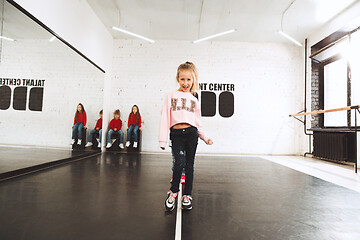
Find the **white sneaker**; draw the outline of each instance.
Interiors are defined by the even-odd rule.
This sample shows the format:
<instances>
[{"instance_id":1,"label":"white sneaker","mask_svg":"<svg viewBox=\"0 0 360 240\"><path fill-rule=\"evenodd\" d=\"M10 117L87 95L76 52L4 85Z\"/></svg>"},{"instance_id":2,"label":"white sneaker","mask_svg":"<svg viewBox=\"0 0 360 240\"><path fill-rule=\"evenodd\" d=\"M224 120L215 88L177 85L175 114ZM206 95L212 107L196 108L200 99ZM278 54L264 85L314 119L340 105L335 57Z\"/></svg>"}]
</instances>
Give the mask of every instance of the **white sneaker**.
<instances>
[{"instance_id":1,"label":"white sneaker","mask_svg":"<svg viewBox=\"0 0 360 240\"><path fill-rule=\"evenodd\" d=\"M93 143L92 142L88 142L85 146L85 147L89 147L93 145Z\"/></svg>"},{"instance_id":2,"label":"white sneaker","mask_svg":"<svg viewBox=\"0 0 360 240\"><path fill-rule=\"evenodd\" d=\"M75 142L74 138L73 140L72 138L70 145L73 145Z\"/></svg>"},{"instance_id":3,"label":"white sneaker","mask_svg":"<svg viewBox=\"0 0 360 240\"><path fill-rule=\"evenodd\" d=\"M134 143L133 147L136 148L137 148L138 145L137 142L134 142Z\"/></svg>"},{"instance_id":4,"label":"white sneaker","mask_svg":"<svg viewBox=\"0 0 360 240\"><path fill-rule=\"evenodd\" d=\"M80 145L81 145L82 141L83 140L79 139L78 140L77 144Z\"/></svg>"},{"instance_id":5,"label":"white sneaker","mask_svg":"<svg viewBox=\"0 0 360 240\"><path fill-rule=\"evenodd\" d=\"M182 209L187 210L191 210L192 208L192 197L189 195L184 195L182 198Z\"/></svg>"},{"instance_id":6,"label":"white sneaker","mask_svg":"<svg viewBox=\"0 0 360 240\"><path fill-rule=\"evenodd\" d=\"M123 143L120 143L119 147L122 149L124 149L124 147Z\"/></svg>"},{"instance_id":7,"label":"white sneaker","mask_svg":"<svg viewBox=\"0 0 360 240\"><path fill-rule=\"evenodd\" d=\"M130 141L127 141L126 143L126 147L129 147L130 145Z\"/></svg>"},{"instance_id":8,"label":"white sneaker","mask_svg":"<svg viewBox=\"0 0 360 240\"><path fill-rule=\"evenodd\" d=\"M98 145L98 148L101 148L101 143L99 141Z\"/></svg>"},{"instance_id":9,"label":"white sneaker","mask_svg":"<svg viewBox=\"0 0 360 240\"><path fill-rule=\"evenodd\" d=\"M106 148L110 148L112 146L111 143L107 143Z\"/></svg>"},{"instance_id":10,"label":"white sneaker","mask_svg":"<svg viewBox=\"0 0 360 240\"><path fill-rule=\"evenodd\" d=\"M168 196L166 200L165 201L165 207L167 211L171 211L174 210L177 196L178 196L178 193L173 193L171 190L167 192Z\"/></svg>"}]
</instances>

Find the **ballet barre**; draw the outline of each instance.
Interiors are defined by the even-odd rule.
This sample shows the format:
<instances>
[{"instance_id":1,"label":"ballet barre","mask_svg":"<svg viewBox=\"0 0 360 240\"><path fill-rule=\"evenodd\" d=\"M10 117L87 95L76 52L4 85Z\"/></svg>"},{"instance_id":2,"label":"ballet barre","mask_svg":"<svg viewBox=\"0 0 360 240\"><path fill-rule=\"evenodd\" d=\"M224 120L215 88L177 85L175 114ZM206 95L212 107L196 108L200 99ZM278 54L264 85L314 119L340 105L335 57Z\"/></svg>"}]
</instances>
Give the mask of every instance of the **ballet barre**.
<instances>
[{"instance_id":1,"label":"ballet barre","mask_svg":"<svg viewBox=\"0 0 360 240\"><path fill-rule=\"evenodd\" d=\"M329 109L323 110L319 110L308 112L306 112L302 111L295 114L288 115L290 116L288 117L293 117L301 122L305 124L305 121L302 120L296 117L310 115L313 115L327 113L332 112L345 111L354 110L355 124L354 133L355 131L355 149L357 149L356 152L355 160L354 161L355 164L354 169L357 174L358 158L360 158L360 152L358 152L358 150L360 151L360 148L358 147L357 146L357 115L356 111L360 113L360 105L353 105L355 106L350 106L338 108ZM351 127L348 128L351 129Z\"/></svg>"},{"instance_id":2,"label":"ballet barre","mask_svg":"<svg viewBox=\"0 0 360 240\"><path fill-rule=\"evenodd\" d=\"M339 108L330 109L324 110L319 110L308 112L299 113L290 115L288 116L291 117L301 116L308 115L312 115L324 113L330 112L334 112L347 110L358 109L360 108L360 105L356 105L354 106L350 106Z\"/></svg>"}]
</instances>

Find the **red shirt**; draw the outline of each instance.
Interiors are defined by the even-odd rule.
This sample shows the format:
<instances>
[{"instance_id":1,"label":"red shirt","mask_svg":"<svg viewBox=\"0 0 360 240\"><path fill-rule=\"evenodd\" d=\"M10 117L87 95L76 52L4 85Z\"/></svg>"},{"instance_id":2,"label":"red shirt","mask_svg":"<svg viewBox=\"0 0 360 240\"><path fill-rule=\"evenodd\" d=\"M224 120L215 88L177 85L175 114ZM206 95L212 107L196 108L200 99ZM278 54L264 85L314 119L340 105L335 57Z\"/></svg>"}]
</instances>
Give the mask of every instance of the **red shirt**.
<instances>
[{"instance_id":1,"label":"red shirt","mask_svg":"<svg viewBox=\"0 0 360 240\"><path fill-rule=\"evenodd\" d=\"M82 112L78 112L78 116L76 120L76 113L74 119L74 126L75 124L75 123L80 122L81 122L85 125L83 126L86 126L87 119L86 114L85 110L84 112L80 113Z\"/></svg>"},{"instance_id":2,"label":"red shirt","mask_svg":"<svg viewBox=\"0 0 360 240\"><path fill-rule=\"evenodd\" d=\"M115 119L115 118L111 120L109 126L110 129L114 130L116 127L118 132L121 128L122 126L122 120L120 119Z\"/></svg>"},{"instance_id":3,"label":"red shirt","mask_svg":"<svg viewBox=\"0 0 360 240\"><path fill-rule=\"evenodd\" d=\"M97 121L95 128L95 129L98 128L100 129L98 130L102 129L102 118L99 118Z\"/></svg>"},{"instance_id":4,"label":"red shirt","mask_svg":"<svg viewBox=\"0 0 360 240\"><path fill-rule=\"evenodd\" d=\"M136 115L131 112L129 115L128 122L128 127L131 125L139 125L139 128L141 128L141 117L139 113L139 122L136 121Z\"/></svg>"}]
</instances>

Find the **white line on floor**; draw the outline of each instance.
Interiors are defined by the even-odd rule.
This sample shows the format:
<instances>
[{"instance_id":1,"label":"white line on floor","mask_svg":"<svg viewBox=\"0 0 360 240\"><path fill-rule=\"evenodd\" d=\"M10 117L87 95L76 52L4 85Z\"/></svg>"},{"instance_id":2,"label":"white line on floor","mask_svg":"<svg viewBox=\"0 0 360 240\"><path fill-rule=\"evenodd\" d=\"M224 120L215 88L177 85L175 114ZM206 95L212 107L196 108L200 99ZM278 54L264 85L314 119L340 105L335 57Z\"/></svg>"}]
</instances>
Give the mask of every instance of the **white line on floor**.
<instances>
[{"instance_id":1,"label":"white line on floor","mask_svg":"<svg viewBox=\"0 0 360 240\"><path fill-rule=\"evenodd\" d=\"M177 202L176 223L175 236L175 240L181 240L182 222L182 206L181 202L182 194L182 186L180 182L179 187L180 190L177 198Z\"/></svg>"}]
</instances>

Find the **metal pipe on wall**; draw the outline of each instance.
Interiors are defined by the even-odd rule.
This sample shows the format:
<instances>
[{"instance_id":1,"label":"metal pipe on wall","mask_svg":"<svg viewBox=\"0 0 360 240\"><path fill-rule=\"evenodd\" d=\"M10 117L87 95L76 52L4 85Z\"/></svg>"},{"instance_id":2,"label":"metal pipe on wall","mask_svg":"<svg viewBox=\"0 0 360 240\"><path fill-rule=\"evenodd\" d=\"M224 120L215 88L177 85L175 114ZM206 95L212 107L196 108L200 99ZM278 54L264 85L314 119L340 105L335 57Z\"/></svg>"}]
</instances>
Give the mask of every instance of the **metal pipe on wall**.
<instances>
[{"instance_id":1,"label":"metal pipe on wall","mask_svg":"<svg viewBox=\"0 0 360 240\"><path fill-rule=\"evenodd\" d=\"M307 57L308 45L307 39L305 39L305 82L304 99L305 105L304 112L308 111L307 110L307 67L308 61ZM305 115L304 118L304 133L309 136L309 151L304 153L304 157L305 156L308 154L312 154L311 149L311 136L314 134L307 133L307 127L306 122L307 117Z\"/></svg>"}]
</instances>

